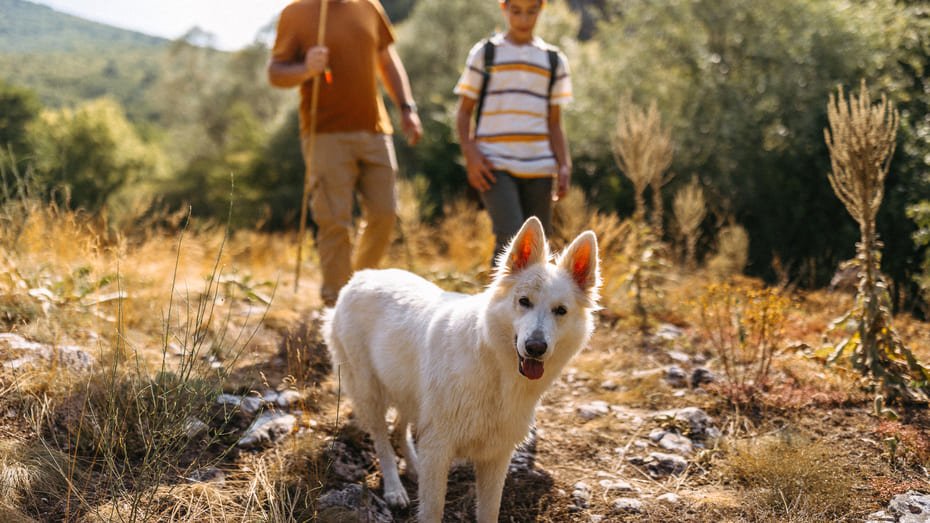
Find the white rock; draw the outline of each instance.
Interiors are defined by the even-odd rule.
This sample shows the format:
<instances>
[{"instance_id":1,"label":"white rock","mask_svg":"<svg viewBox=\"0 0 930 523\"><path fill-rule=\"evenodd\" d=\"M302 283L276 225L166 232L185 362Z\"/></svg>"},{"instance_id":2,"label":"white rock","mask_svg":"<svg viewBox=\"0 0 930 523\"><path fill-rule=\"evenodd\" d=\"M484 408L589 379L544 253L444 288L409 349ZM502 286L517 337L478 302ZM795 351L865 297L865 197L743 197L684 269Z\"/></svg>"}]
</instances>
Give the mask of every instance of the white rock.
<instances>
[{"instance_id":1,"label":"white rock","mask_svg":"<svg viewBox=\"0 0 930 523\"><path fill-rule=\"evenodd\" d=\"M661 502L673 505L679 504L681 500L677 494L673 493L668 493L658 496L656 499Z\"/></svg>"},{"instance_id":2,"label":"white rock","mask_svg":"<svg viewBox=\"0 0 930 523\"><path fill-rule=\"evenodd\" d=\"M642 503L640 500L633 498L619 498L614 501L612 506L615 512L623 512L638 513L642 511Z\"/></svg>"},{"instance_id":3,"label":"white rock","mask_svg":"<svg viewBox=\"0 0 930 523\"><path fill-rule=\"evenodd\" d=\"M237 444L240 448L252 448L263 445L272 444L295 429L297 421L296 417L290 414L285 414L273 412L265 412L253 421L253 422L240 439Z\"/></svg>"}]
</instances>

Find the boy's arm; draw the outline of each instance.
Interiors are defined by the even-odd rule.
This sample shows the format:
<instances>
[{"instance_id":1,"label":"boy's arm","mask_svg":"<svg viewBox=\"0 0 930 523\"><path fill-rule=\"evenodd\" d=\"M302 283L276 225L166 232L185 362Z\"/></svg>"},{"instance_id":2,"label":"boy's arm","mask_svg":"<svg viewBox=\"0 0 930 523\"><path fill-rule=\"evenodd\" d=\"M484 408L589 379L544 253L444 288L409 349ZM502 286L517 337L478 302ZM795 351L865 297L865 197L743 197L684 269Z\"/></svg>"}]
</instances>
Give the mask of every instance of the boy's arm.
<instances>
[{"instance_id":1,"label":"boy's arm","mask_svg":"<svg viewBox=\"0 0 930 523\"><path fill-rule=\"evenodd\" d=\"M403 129L410 145L415 145L422 135L422 126L416 110L416 106L414 101L407 74L399 56L393 45L389 45L379 52L379 69L385 88L397 107L401 110Z\"/></svg>"},{"instance_id":2,"label":"boy's arm","mask_svg":"<svg viewBox=\"0 0 930 523\"><path fill-rule=\"evenodd\" d=\"M477 190L483 192L489 190L491 185L497 181L492 171L494 165L481 154L473 137L471 128L472 116L476 106L476 100L465 96L461 96L456 115L456 128L462 153L466 163L467 178L470 185Z\"/></svg>"},{"instance_id":3,"label":"boy's arm","mask_svg":"<svg viewBox=\"0 0 930 523\"><path fill-rule=\"evenodd\" d=\"M567 194L570 181L572 167L567 138L564 131L561 120L561 107L558 105L550 105L548 120L548 125L550 141L550 146L556 159L558 165L558 169L556 199L560 199Z\"/></svg>"}]
</instances>

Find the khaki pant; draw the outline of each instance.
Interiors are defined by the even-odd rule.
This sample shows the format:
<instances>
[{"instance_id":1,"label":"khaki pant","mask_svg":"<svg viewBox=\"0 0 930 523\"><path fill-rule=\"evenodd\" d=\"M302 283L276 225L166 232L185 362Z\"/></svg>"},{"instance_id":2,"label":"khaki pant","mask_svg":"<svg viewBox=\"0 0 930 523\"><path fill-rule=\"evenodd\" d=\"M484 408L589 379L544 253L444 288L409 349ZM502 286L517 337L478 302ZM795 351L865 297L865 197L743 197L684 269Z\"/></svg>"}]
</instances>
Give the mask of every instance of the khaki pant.
<instances>
[{"instance_id":1,"label":"khaki pant","mask_svg":"<svg viewBox=\"0 0 930 523\"><path fill-rule=\"evenodd\" d=\"M396 218L395 184L397 164L390 135L367 132L349 132L345 133L324 133L316 135L310 174L310 208L318 229L316 240L322 269L321 297L327 306L334 303L342 286L349 280L353 270L376 267L389 245ZM356 191L362 214L362 222L359 226L357 245L354 260L352 259L353 239L353 207ZM302 147L305 160L308 152L309 138L302 139Z\"/></svg>"}]
</instances>

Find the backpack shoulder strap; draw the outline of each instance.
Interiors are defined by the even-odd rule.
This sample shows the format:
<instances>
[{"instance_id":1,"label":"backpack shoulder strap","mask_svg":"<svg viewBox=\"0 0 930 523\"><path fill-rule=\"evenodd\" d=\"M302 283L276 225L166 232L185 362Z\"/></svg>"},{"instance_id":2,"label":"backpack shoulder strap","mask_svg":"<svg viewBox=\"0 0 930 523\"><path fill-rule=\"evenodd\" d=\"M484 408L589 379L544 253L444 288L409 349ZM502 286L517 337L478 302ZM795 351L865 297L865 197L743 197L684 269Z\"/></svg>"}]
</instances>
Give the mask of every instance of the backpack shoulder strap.
<instances>
[{"instance_id":1,"label":"backpack shoulder strap","mask_svg":"<svg viewBox=\"0 0 930 523\"><path fill-rule=\"evenodd\" d=\"M475 122L475 130L477 133L477 127L480 120L487 92L490 76L490 69L494 62L494 58L496 47L489 37L484 40L483 52L484 56L484 65L482 75L482 83L480 88L476 111Z\"/></svg>"},{"instance_id":2,"label":"backpack shoulder strap","mask_svg":"<svg viewBox=\"0 0 930 523\"><path fill-rule=\"evenodd\" d=\"M548 88L548 98L551 104L552 91L556 81L559 62L559 58L558 51L554 49L549 49L547 52L549 60L549 70L550 74Z\"/></svg>"}]
</instances>

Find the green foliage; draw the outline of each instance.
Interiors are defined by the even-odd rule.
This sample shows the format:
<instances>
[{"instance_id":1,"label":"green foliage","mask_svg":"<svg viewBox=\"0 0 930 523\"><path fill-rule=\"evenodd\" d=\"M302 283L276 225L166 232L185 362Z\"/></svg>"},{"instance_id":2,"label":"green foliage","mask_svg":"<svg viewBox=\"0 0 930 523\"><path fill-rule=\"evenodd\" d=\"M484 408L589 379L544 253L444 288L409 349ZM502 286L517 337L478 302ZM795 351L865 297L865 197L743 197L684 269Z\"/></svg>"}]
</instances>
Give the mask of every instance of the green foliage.
<instances>
[{"instance_id":1,"label":"green foliage","mask_svg":"<svg viewBox=\"0 0 930 523\"><path fill-rule=\"evenodd\" d=\"M32 128L30 135L35 153L36 182L42 195L62 205L91 212L98 212L118 190L130 184L155 175L159 168L160 154L157 148L142 141L123 113L118 103L108 99L101 99L84 104L76 109L49 110L43 113Z\"/></svg>"},{"instance_id":2,"label":"green foliage","mask_svg":"<svg viewBox=\"0 0 930 523\"><path fill-rule=\"evenodd\" d=\"M11 153L15 159L20 159L28 153L28 141L26 131L28 124L38 116L41 107L34 92L30 90L14 86L0 80L0 158L4 157L7 153Z\"/></svg>"},{"instance_id":3,"label":"green foliage","mask_svg":"<svg viewBox=\"0 0 930 523\"><path fill-rule=\"evenodd\" d=\"M576 101L568 115L568 131L576 161L576 178L600 206L616 207L630 200L630 188L608 173L609 143L612 102L619 92L631 91L640 103L656 98L670 122L677 155L671 171L707 173L715 214L730 215L745 226L754 240L750 251L750 271L769 276L771 259L776 255L796 272L807 271L806 277L824 280L852 243L855 233L832 196L827 182L815 175L828 170L827 154L819 133L826 118L822 102L830 90L863 74L893 73L895 48L882 32L893 28L875 21L897 20L898 14L885 2L851 4L835 1L790 0L774 4L749 1L697 0L682 2L626 2L622 17L603 24L595 40L583 46L574 58ZM812 234L808 231L830 231L830 235Z\"/></svg>"},{"instance_id":4,"label":"green foliage","mask_svg":"<svg viewBox=\"0 0 930 523\"><path fill-rule=\"evenodd\" d=\"M504 23L495 2L475 2L467 0L419 0L408 21L398 29L398 49L410 78L424 128L424 137L413 150L398 142L398 153L403 174L410 178L420 176L429 180L427 196L432 204L426 207L437 212L447 203L465 194L467 185L454 130L455 106L457 99L452 90L463 69L469 50L481 39L489 35Z\"/></svg>"}]
</instances>

